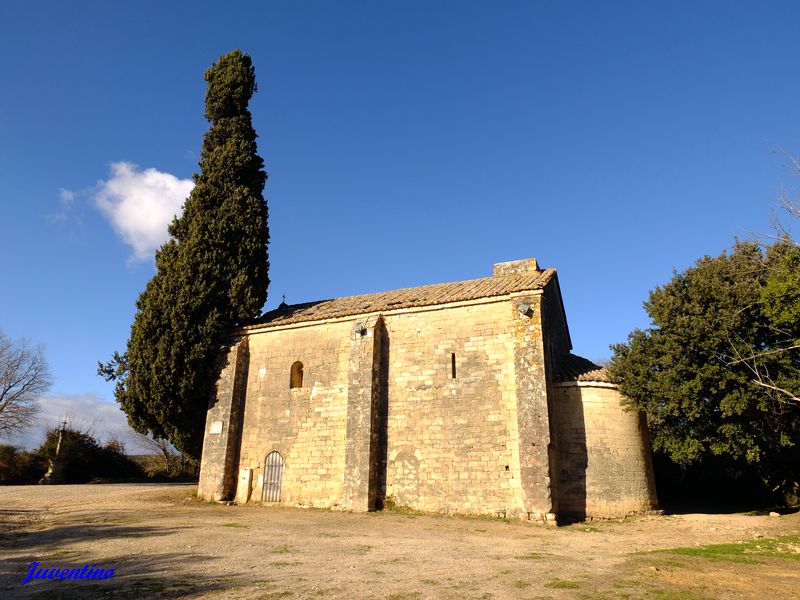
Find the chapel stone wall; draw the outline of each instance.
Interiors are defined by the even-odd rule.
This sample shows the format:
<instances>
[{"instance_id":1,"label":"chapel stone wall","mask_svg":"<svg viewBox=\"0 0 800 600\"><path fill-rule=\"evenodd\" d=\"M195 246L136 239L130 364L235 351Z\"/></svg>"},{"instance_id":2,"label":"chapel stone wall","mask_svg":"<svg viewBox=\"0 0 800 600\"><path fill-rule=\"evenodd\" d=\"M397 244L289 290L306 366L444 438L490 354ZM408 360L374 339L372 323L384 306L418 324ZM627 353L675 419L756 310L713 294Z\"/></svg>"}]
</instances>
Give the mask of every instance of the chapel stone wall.
<instances>
[{"instance_id":1,"label":"chapel stone wall","mask_svg":"<svg viewBox=\"0 0 800 600\"><path fill-rule=\"evenodd\" d=\"M385 316L388 344L388 406L386 496L395 504L421 510L449 513L497 513L512 516L525 516L524 483L520 467L520 434L515 365L515 338L524 335L517 331L514 302L506 300ZM539 470L539 479L546 479L546 471Z\"/></svg>"},{"instance_id":2,"label":"chapel stone wall","mask_svg":"<svg viewBox=\"0 0 800 600\"><path fill-rule=\"evenodd\" d=\"M231 500L235 492L237 467L239 454L242 424L242 411L245 392L249 359L247 338L235 341L228 350L220 358L220 373L216 386L216 394L210 404L207 414L197 496L202 500L215 501Z\"/></svg>"},{"instance_id":3,"label":"chapel stone wall","mask_svg":"<svg viewBox=\"0 0 800 600\"><path fill-rule=\"evenodd\" d=\"M552 520L554 516L611 517L654 509L656 502L646 425L639 415L622 410L620 393L610 383L581 381L555 383L561 361L569 356L571 344L556 276L544 288L440 305L420 306L307 322L263 323L245 327L224 361L214 403L209 409L198 494L208 500L262 501L267 457L281 455L280 503L361 511L381 508L387 503L431 512L505 515L511 517ZM495 277L501 278L539 272L535 259L495 264Z\"/></svg>"},{"instance_id":4,"label":"chapel stone wall","mask_svg":"<svg viewBox=\"0 0 800 600\"><path fill-rule=\"evenodd\" d=\"M561 515L576 519L621 517L629 514L645 512L657 507L650 449L645 419L639 413L626 411L622 407L623 398L615 386L608 382L565 382L557 386L556 416L559 444L559 498Z\"/></svg>"},{"instance_id":5,"label":"chapel stone wall","mask_svg":"<svg viewBox=\"0 0 800 600\"><path fill-rule=\"evenodd\" d=\"M283 462L280 502L292 505L334 507L342 498L348 419L348 372L352 323L347 321L250 333L250 360L239 467L240 473L250 471L252 476L240 477L241 485L250 488L236 491L238 501L262 500L265 457L272 451L280 452ZM299 361L302 365L302 386L290 389L291 366Z\"/></svg>"}]
</instances>

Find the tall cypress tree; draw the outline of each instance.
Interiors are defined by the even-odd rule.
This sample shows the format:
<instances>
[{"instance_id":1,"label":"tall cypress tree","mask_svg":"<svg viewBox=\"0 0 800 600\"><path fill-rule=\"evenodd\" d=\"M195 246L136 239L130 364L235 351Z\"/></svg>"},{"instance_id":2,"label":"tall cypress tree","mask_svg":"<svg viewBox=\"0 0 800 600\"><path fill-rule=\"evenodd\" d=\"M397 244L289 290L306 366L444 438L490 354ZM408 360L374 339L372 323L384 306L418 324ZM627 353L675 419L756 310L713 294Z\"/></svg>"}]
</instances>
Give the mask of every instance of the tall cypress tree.
<instances>
[{"instance_id":1,"label":"tall cypress tree","mask_svg":"<svg viewBox=\"0 0 800 600\"><path fill-rule=\"evenodd\" d=\"M206 71L205 115L211 125L204 137L199 174L194 176L195 185L180 215L168 227L172 237L156 252L156 272L139 298L126 353L99 367L100 375L117 380L115 395L133 428L170 441L179 449L197 458L201 452L206 410L218 377L220 349L233 325L258 315L266 300L268 282L268 246L267 207L262 193L267 178L263 161L257 154L256 137L247 103L257 88L251 58L238 50L223 56Z\"/></svg>"}]
</instances>

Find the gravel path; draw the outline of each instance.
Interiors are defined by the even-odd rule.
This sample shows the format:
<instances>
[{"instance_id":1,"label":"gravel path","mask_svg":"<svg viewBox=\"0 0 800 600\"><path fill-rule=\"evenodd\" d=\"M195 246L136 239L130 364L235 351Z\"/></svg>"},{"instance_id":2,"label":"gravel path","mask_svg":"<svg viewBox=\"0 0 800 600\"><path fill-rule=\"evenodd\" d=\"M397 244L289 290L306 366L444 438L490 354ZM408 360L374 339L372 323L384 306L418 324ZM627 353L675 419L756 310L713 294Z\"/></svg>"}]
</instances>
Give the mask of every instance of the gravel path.
<instances>
[{"instance_id":1,"label":"gravel path","mask_svg":"<svg viewBox=\"0 0 800 600\"><path fill-rule=\"evenodd\" d=\"M114 485L0 487L0 597L125 598L378 598L395 600L417 598L663 598L697 599L702 598L795 598L800 586L800 560L784 557L758 556L745 562L723 561L658 552L665 549L800 535L800 514L777 517L736 514L653 516L614 522L594 522L555 528L505 520L388 513L357 514L253 505L241 507L195 501L191 485L120 484ZM75 569L84 567L115 571L109 579L24 580L34 560L42 568ZM800 544L785 546L800 557Z\"/></svg>"}]
</instances>

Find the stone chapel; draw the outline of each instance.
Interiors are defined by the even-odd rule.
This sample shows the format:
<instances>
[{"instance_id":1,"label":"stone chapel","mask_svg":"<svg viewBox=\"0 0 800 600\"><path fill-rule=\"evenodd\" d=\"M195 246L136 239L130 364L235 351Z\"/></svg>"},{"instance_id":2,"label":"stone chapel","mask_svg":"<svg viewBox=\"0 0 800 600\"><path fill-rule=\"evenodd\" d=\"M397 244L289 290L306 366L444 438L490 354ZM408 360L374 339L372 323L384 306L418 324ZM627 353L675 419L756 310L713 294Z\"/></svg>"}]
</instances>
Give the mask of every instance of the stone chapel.
<instances>
[{"instance_id":1,"label":"stone chapel","mask_svg":"<svg viewBox=\"0 0 800 600\"><path fill-rule=\"evenodd\" d=\"M602 368L571 353L571 341L555 269L541 269L534 258L495 264L492 277L278 307L236 331L225 357L215 397L208 410L198 492L199 498L364 511L393 506L440 513L487 514L541 521L615 517L657 509L649 442L644 415L623 410L621 395Z\"/></svg>"}]
</instances>

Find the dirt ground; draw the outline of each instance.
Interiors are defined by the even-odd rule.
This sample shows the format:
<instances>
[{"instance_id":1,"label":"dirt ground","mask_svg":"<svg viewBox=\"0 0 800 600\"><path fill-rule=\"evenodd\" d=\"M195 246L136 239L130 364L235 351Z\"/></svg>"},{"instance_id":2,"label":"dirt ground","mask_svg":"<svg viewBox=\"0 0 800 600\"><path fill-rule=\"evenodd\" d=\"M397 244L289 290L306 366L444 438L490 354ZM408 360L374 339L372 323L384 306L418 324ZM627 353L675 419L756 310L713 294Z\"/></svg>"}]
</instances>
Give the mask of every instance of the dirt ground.
<instances>
[{"instance_id":1,"label":"dirt ground","mask_svg":"<svg viewBox=\"0 0 800 600\"><path fill-rule=\"evenodd\" d=\"M702 599L707 598L787 599L800 597L800 514L777 516L746 514L689 514L641 517L611 522L582 523L558 528L506 520L393 513L357 514L267 506L227 506L194 500L192 485L119 484L115 485L0 487L0 598L322 598L373 599L462 598ZM43 568L76 568L88 565L115 571L107 580L34 580L21 585L34 560Z\"/></svg>"}]
</instances>

